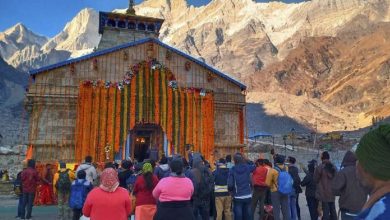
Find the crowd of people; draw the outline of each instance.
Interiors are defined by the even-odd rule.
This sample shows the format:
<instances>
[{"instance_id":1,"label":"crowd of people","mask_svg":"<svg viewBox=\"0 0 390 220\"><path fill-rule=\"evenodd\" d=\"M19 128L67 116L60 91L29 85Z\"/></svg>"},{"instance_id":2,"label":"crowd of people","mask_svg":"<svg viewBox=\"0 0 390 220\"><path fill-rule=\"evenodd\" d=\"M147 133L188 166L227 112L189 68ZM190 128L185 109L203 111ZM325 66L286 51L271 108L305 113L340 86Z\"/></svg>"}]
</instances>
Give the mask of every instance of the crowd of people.
<instances>
[{"instance_id":1,"label":"crowd of people","mask_svg":"<svg viewBox=\"0 0 390 220\"><path fill-rule=\"evenodd\" d=\"M305 195L311 219L338 220L334 197L339 196L339 212L342 220L354 219L359 220L366 219L381 220L390 219L390 125L383 125L369 132L361 139L356 152L347 151L339 169L333 164L327 151L322 152L320 164L315 160L310 160L306 166L298 166L295 158L273 153L272 160L261 158L253 162L240 153L224 156L211 165L200 153L192 152L186 157L179 155L168 157L163 156L158 162L149 159L139 162L124 160L120 165L112 162L106 163L104 169L100 174L93 165L91 156L87 156L84 162L74 171L66 169L66 163L60 162L58 171L52 177L48 174L44 178L55 194L58 205L59 219L78 219L83 215L93 220L125 220L132 216L137 220L199 219L236 220L266 219L302 220L299 202L299 197L305 187ZM33 203L38 182L42 180L35 168L35 160L28 160L27 167L19 175L21 182L21 197L18 210L18 217L22 219L31 219ZM302 180L299 174L301 169L306 174Z\"/></svg>"}]
</instances>

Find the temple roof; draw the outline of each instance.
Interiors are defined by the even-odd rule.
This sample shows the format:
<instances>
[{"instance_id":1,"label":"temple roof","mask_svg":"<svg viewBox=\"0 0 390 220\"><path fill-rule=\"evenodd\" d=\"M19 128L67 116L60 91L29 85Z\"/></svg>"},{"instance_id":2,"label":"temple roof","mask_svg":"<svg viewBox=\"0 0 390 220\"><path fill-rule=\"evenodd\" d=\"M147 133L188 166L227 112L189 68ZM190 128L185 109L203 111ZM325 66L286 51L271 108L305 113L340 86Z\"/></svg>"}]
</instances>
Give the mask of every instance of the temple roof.
<instances>
[{"instance_id":1,"label":"temple roof","mask_svg":"<svg viewBox=\"0 0 390 220\"><path fill-rule=\"evenodd\" d=\"M113 52L126 48L135 46L146 43L151 43L149 42L155 43L179 55L184 57L193 62L205 68L224 79L229 81L238 86L243 90L246 90L246 86L238 80L228 75L200 60L180 50L170 46L164 43L158 39L152 38L147 38L132 42L131 42L106 49L90 53L90 54L82 56L77 58L71 59L54 64L50 65L37 69L29 71L29 75L35 75L47 71L71 64L107 54Z\"/></svg>"},{"instance_id":2,"label":"temple roof","mask_svg":"<svg viewBox=\"0 0 390 220\"><path fill-rule=\"evenodd\" d=\"M116 21L131 22L135 24L141 23L148 24L148 23L155 24L156 28L156 32L160 32L159 31L164 21L164 19L149 17L136 15L134 14L127 14L111 12L99 12L99 33L102 34L103 32L103 27L106 26L106 22L112 20L112 21ZM124 29L128 29L127 25L122 28Z\"/></svg>"}]
</instances>

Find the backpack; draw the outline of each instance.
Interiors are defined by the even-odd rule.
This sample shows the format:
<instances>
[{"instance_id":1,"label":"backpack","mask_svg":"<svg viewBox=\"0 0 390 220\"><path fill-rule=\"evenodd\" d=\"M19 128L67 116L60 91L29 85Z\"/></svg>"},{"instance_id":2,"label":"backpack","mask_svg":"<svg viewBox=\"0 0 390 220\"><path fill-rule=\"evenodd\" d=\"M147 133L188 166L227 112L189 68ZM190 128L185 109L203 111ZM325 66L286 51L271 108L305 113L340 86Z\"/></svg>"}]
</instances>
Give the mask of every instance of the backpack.
<instances>
[{"instance_id":1,"label":"backpack","mask_svg":"<svg viewBox=\"0 0 390 220\"><path fill-rule=\"evenodd\" d=\"M21 173L20 171L17 175L17 177L15 181L14 182L14 192L16 196L21 196L22 194L22 184L21 177Z\"/></svg>"},{"instance_id":2,"label":"backpack","mask_svg":"<svg viewBox=\"0 0 390 220\"><path fill-rule=\"evenodd\" d=\"M57 172L59 173L59 177L56 183L56 187L58 191L65 192L66 192L70 191L71 183L71 181L69 175L69 170L68 170L61 172L62 171Z\"/></svg>"},{"instance_id":3,"label":"backpack","mask_svg":"<svg viewBox=\"0 0 390 220\"><path fill-rule=\"evenodd\" d=\"M279 171L278 182L278 192L280 192L282 194L286 195L290 194L293 190L293 180L291 176L285 169L281 169L277 166L274 167Z\"/></svg>"},{"instance_id":4,"label":"backpack","mask_svg":"<svg viewBox=\"0 0 390 220\"><path fill-rule=\"evenodd\" d=\"M71 186L71 189L69 199L69 207L73 209L82 209L86 198L87 192L87 186L84 185L87 180L84 179L81 183L79 181L75 181L75 184Z\"/></svg>"},{"instance_id":5,"label":"backpack","mask_svg":"<svg viewBox=\"0 0 390 220\"><path fill-rule=\"evenodd\" d=\"M126 181L127 190L130 192L132 192L134 188L135 183L138 176L138 174L133 174L127 178Z\"/></svg>"},{"instance_id":6,"label":"backpack","mask_svg":"<svg viewBox=\"0 0 390 220\"><path fill-rule=\"evenodd\" d=\"M199 183L198 184L198 188L196 193L196 197L200 199L208 199L210 198L210 194L214 191L214 179L211 173L209 172L208 172L207 168L203 168L201 172L201 179Z\"/></svg>"}]
</instances>

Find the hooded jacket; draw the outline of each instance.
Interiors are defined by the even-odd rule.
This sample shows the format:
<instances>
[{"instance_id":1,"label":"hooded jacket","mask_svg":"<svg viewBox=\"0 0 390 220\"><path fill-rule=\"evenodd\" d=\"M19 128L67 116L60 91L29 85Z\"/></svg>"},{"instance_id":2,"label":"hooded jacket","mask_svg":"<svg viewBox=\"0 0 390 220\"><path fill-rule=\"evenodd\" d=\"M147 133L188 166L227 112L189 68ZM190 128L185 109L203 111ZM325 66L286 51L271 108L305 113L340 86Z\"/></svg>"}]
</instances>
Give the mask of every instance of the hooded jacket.
<instances>
[{"instance_id":1,"label":"hooded jacket","mask_svg":"<svg viewBox=\"0 0 390 220\"><path fill-rule=\"evenodd\" d=\"M337 171L336 172L336 167L328 160L324 160L322 164L316 167L314 174L314 180L317 185L316 192L316 197L319 201L326 202L334 202L335 200L335 196L332 191L331 186L332 181L334 178Z\"/></svg>"},{"instance_id":2,"label":"hooded jacket","mask_svg":"<svg viewBox=\"0 0 390 220\"><path fill-rule=\"evenodd\" d=\"M229 172L228 183L228 188L230 192L233 192L234 197L238 199L251 198L251 192L252 194L251 185L251 178L250 174L255 170L255 166L252 162L252 164L237 164L233 167L231 168Z\"/></svg>"},{"instance_id":3,"label":"hooded jacket","mask_svg":"<svg viewBox=\"0 0 390 220\"><path fill-rule=\"evenodd\" d=\"M159 165L155 170L154 173L158 178L160 180L165 177L168 177L169 175L170 168L168 164L163 164Z\"/></svg>"},{"instance_id":4,"label":"hooded jacket","mask_svg":"<svg viewBox=\"0 0 390 220\"><path fill-rule=\"evenodd\" d=\"M209 192L210 194L214 188L214 178L210 170L204 165L203 160L198 154L193 154L192 168L189 173L189 177L192 181L194 186L194 193L192 199L196 201L203 200L209 200L210 198ZM209 188L202 187L202 186L205 182L209 187Z\"/></svg>"},{"instance_id":5,"label":"hooded jacket","mask_svg":"<svg viewBox=\"0 0 390 220\"><path fill-rule=\"evenodd\" d=\"M88 163L83 163L79 165L76 171L76 177L78 171L83 170L86 172L86 178L89 182L93 183L97 178L97 173L95 168L92 164Z\"/></svg>"},{"instance_id":6,"label":"hooded jacket","mask_svg":"<svg viewBox=\"0 0 390 220\"><path fill-rule=\"evenodd\" d=\"M364 188L361 185L356 176L356 163L357 159L353 152L347 151L343 159L341 166L343 167L336 175L332 182L332 188L333 192L336 196L340 196L339 203L339 207L349 212L357 213L361 210L367 199L368 194Z\"/></svg>"}]
</instances>

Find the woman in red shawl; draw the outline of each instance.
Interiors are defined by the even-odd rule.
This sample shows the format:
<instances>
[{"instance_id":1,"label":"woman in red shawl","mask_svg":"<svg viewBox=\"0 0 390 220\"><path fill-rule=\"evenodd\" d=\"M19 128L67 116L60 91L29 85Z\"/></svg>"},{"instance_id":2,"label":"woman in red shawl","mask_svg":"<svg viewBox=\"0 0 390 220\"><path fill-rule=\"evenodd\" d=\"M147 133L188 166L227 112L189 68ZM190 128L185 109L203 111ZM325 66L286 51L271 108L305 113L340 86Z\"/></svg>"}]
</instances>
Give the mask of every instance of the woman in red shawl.
<instances>
[{"instance_id":1,"label":"woman in red shawl","mask_svg":"<svg viewBox=\"0 0 390 220\"><path fill-rule=\"evenodd\" d=\"M118 173L112 168L106 168L102 173L100 178L101 182L100 186L93 189L88 195L85 202L83 209L83 213L85 217L90 217L90 220L127 220L129 215L131 214L131 204L129 195L127 190L119 186Z\"/></svg>"},{"instance_id":2,"label":"woman in red shawl","mask_svg":"<svg viewBox=\"0 0 390 220\"><path fill-rule=\"evenodd\" d=\"M52 205L56 203L55 199L54 199L52 187L53 182L53 178L52 165L50 164L46 164L45 168L43 170L41 177L41 183L38 185L37 190L37 195L35 200L35 204L38 205Z\"/></svg>"}]
</instances>

